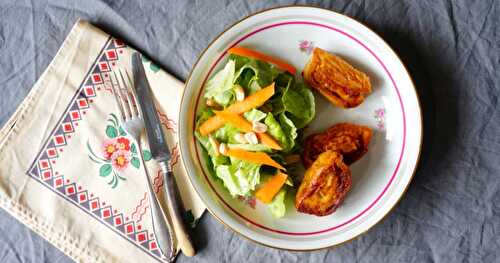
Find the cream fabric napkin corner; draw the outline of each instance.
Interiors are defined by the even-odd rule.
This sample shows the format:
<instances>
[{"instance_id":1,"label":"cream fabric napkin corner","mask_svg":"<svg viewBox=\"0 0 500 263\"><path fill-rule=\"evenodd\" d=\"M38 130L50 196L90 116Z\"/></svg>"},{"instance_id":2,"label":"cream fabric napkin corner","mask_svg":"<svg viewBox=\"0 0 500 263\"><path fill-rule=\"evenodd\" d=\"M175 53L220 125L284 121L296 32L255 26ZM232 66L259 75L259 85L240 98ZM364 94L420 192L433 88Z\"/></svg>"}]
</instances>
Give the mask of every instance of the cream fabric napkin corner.
<instances>
[{"instance_id":1,"label":"cream fabric napkin corner","mask_svg":"<svg viewBox=\"0 0 500 263\"><path fill-rule=\"evenodd\" d=\"M130 69L130 54L134 51L123 42L112 37L86 22L78 21L69 34L56 56L12 117L0 131L0 206L76 261L85 262L149 262L162 261L152 230L147 197L147 189L143 167L138 158L137 146L132 143L117 122L111 86L110 71L119 66ZM205 209L202 203L189 182L180 158L177 131L178 111L184 85L145 58L143 62L157 102L157 106L173 158L171 163L187 211L185 216L194 225ZM162 194L163 182L159 173L159 168L153 160L148 160L146 166L153 180L156 192ZM147 160L151 157L146 144L143 153ZM118 158L125 158L126 162L117 162Z\"/></svg>"}]
</instances>

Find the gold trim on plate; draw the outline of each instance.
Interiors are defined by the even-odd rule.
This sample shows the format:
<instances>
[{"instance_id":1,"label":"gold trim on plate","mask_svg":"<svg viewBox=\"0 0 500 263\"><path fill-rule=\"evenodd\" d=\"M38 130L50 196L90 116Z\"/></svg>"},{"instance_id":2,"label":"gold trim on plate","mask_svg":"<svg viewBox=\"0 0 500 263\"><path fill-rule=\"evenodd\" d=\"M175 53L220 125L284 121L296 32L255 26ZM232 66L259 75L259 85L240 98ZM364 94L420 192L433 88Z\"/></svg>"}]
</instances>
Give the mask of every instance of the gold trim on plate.
<instances>
[{"instance_id":1,"label":"gold trim on plate","mask_svg":"<svg viewBox=\"0 0 500 263\"><path fill-rule=\"evenodd\" d=\"M213 44L216 41L225 33L245 20L252 17L265 12L278 9L301 7L313 8L335 13L336 14L344 17L349 20L362 25L368 30L377 36L387 45L403 66L412 84L412 86L415 92L420 114L421 131L420 132L421 135L419 145L419 151L415 165L410 179L398 199L383 217L365 230L353 237L340 243L323 247L311 249L292 249L277 247L262 243L245 235L228 225L220 218L207 206L207 202L203 199L191 180L190 176L188 174L188 179L192 186L205 204L209 212L223 225L244 238L260 245L267 247L289 251L304 252L317 251L319 250L333 248L347 243L364 234L377 225L387 217L401 200L407 191L409 186L415 175L421 156L423 140L423 120L421 104L419 99L417 90L415 88L414 82L409 73L407 68L402 61L399 56L395 53L387 42L376 33L364 24L354 19L347 16L325 8L308 5L287 5L285 6L281 6L265 9L246 16L236 22L221 32L212 40L198 57L195 63L191 69L185 83L187 83L191 80L192 74L194 70L205 53ZM181 106L184 99L185 91L184 91L181 97ZM181 157L182 163L186 168L185 160ZM179 115L178 124L183 118ZM181 134L179 130L177 134ZM182 152L182 147L180 149Z\"/></svg>"}]
</instances>

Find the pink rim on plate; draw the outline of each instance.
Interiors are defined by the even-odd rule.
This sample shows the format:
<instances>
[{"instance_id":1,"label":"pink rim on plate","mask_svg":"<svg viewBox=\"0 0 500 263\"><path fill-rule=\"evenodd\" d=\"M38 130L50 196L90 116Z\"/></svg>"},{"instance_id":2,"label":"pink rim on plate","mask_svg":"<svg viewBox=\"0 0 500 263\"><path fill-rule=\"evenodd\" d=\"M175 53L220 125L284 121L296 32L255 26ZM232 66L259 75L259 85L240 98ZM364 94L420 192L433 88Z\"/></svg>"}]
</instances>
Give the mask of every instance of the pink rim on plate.
<instances>
[{"instance_id":1,"label":"pink rim on plate","mask_svg":"<svg viewBox=\"0 0 500 263\"><path fill-rule=\"evenodd\" d=\"M376 197L374 201L359 213L346 221L331 227L322 230L311 232L291 232L274 229L258 223L244 216L228 204L216 190L203 168L202 170L205 179L220 201L234 213L242 219L251 224L262 229L276 233L287 235L304 236L320 234L328 232L347 225L353 222L364 214L369 210L380 200L392 183L399 169L405 148L406 142L406 119L404 106L397 86L391 74L388 70L386 66L381 60L369 47L353 36L337 28L319 23L304 21L288 21L273 24L257 29L247 34L240 38L230 46L219 56L206 75L201 86L204 87L206 81L220 61L226 56L228 49L237 45L244 40L258 33L271 28L293 25L305 25L325 28L341 34L347 37L368 51L378 62L383 68L388 75L396 91L401 108L403 121L403 134L402 147L399 158L394 171L389 181L383 189L381 193ZM197 112L199 102L203 89L200 89L197 98L194 112ZM202 163L200 157L195 139L194 139L196 154L199 163ZM195 123L192 124L195 130Z\"/></svg>"}]
</instances>

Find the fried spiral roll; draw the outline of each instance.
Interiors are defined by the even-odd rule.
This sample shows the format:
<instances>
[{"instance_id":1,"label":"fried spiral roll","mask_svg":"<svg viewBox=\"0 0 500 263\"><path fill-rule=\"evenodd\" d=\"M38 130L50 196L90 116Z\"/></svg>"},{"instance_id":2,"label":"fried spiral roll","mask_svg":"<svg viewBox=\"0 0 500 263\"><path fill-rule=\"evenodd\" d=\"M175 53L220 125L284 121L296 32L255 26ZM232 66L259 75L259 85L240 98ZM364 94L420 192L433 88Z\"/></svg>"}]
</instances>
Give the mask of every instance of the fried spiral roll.
<instances>
[{"instance_id":1,"label":"fried spiral roll","mask_svg":"<svg viewBox=\"0 0 500 263\"><path fill-rule=\"evenodd\" d=\"M368 150L368 146L372 136L372 131L369 127L347 123L339 123L329 128L325 132L311 135L305 139L304 150L302 157L303 163L306 168L310 166L315 161L319 154L328 150L339 152L343 157L345 163L349 165L361 158Z\"/></svg>"},{"instance_id":2,"label":"fried spiral roll","mask_svg":"<svg viewBox=\"0 0 500 263\"><path fill-rule=\"evenodd\" d=\"M361 104L364 100L365 96L371 93L371 84L368 76L364 73L355 68L341 58L319 48L315 48L311 57L303 72L303 77L306 83L319 92L335 105L344 108L352 108Z\"/></svg>"},{"instance_id":3,"label":"fried spiral roll","mask_svg":"<svg viewBox=\"0 0 500 263\"><path fill-rule=\"evenodd\" d=\"M351 173L348 166L343 161L342 154L332 151L324 151L318 157L306 171L305 175L296 195L295 206L299 212L321 216L328 215L332 213L339 207L347 193L351 187Z\"/></svg>"}]
</instances>

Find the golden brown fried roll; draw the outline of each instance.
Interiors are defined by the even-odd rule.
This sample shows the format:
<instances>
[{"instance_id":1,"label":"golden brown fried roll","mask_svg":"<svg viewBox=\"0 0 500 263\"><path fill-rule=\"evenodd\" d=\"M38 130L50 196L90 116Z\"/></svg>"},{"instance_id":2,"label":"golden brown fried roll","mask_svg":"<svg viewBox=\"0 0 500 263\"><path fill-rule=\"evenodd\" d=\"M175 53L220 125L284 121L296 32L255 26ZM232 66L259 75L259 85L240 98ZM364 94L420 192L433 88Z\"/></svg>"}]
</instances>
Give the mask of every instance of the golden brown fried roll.
<instances>
[{"instance_id":1,"label":"golden brown fried roll","mask_svg":"<svg viewBox=\"0 0 500 263\"><path fill-rule=\"evenodd\" d=\"M361 158L368 150L368 146L372 136L372 131L369 127L347 123L339 123L329 128L325 132L308 136L305 141L304 146L304 152L302 156L303 163L306 168L310 166L316 159L318 155L327 150L336 151L342 154L345 163L349 165Z\"/></svg>"},{"instance_id":2,"label":"golden brown fried roll","mask_svg":"<svg viewBox=\"0 0 500 263\"><path fill-rule=\"evenodd\" d=\"M351 173L348 166L343 162L342 155L333 151L325 151L319 155L317 159L313 163L306 171L305 175L296 195L295 205L298 211L303 213L312 214L319 216L324 216L333 213L341 203L351 186Z\"/></svg>"},{"instance_id":3,"label":"golden brown fried roll","mask_svg":"<svg viewBox=\"0 0 500 263\"><path fill-rule=\"evenodd\" d=\"M349 108L356 107L364 101L364 97L371 92L371 84L368 76L364 73L358 70L339 57L325 51L319 48L315 48L311 57L303 72L304 81L318 91L335 105L345 108Z\"/></svg>"}]
</instances>

